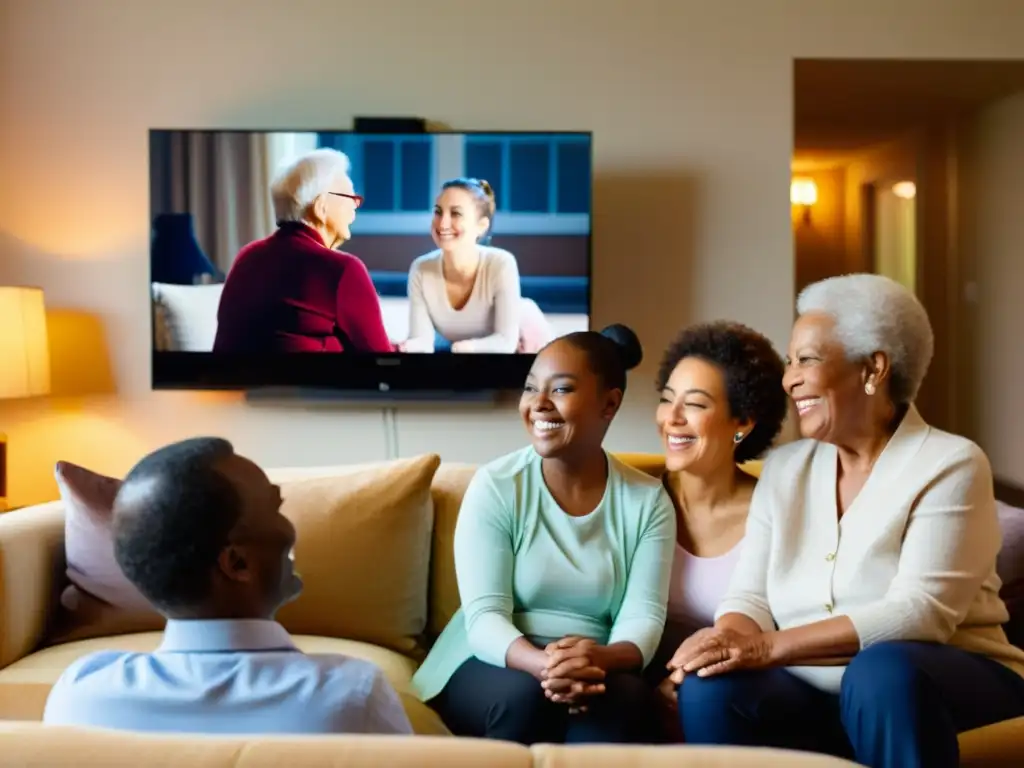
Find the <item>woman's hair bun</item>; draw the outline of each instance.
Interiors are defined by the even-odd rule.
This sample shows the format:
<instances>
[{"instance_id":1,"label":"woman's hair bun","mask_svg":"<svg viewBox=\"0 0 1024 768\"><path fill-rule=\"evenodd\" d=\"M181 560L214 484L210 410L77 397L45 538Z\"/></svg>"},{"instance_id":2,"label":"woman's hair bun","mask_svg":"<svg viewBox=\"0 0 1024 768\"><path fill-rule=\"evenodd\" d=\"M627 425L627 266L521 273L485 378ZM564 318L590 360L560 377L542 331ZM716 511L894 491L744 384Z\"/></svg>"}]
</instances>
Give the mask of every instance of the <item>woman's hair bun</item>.
<instances>
[{"instance_id":1,"label":"woman's hair bun","mask_svg":"<svg viewBox=\"0 0 1024 768\"><path fill-rule=\"evenodd\" d=\"M614 343L619 354L624 370L630 370L637 367L643 359L643 350L639 338L631 328L622 324L613 324L601 330L600 334Z\"/></svg>"}]
</instances>

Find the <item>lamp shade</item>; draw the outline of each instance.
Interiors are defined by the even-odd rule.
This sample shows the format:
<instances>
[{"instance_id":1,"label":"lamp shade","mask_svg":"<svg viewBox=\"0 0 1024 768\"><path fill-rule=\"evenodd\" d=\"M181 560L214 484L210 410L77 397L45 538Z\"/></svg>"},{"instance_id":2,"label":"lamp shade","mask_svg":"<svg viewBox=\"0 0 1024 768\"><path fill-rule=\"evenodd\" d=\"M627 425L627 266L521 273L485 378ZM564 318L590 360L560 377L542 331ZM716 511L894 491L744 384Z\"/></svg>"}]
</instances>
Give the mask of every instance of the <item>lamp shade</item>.
<instances>
[{"instance_id":1,"label":"lamp shade","mask_svg":"<svg viewBox=\"0 0 1024 768\"><path fill-rule=\"evenodd\" d=\"M0 399L30 397L48 394L50 390L50 373L49 350L43 290L37 288L0 286Z\"/></svg>"}]
</instances>

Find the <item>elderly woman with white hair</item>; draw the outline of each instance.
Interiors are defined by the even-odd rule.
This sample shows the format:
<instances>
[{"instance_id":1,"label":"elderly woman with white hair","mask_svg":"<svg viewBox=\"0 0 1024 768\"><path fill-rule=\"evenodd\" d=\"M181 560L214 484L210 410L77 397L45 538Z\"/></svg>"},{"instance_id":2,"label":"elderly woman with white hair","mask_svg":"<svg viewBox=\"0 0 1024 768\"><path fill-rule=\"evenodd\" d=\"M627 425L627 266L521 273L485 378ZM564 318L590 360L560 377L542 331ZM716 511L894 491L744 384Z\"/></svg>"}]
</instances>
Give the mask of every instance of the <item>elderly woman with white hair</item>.
<instances>
[{"instance_id":1,"label":"elderly woman with white hair","mask_svg":"<svg viewBox=\"0 0 1024 768\"><path fill-rule=\"evenodd\" d=\"M350 227L363 197L355 194L346 154L324 147L307 154L285 167L272 184L270 191L279 228L267 238L246 245L236 257L224 285L218 311L218 327L213 349L214 353L259 354L287 352L389 352L395 350L384 327L380 301L365 264L356 256L336 250L350 235Z\"/></svg>"},{"instance_id":2,"label":"elderly woman with white hair","mask_svg":"<svg viewBox=\"0 0 1024 768\"><path fill-rule=\"evenodd\" d=\"M994 565L1001 544L990 465L982 451L969 440L929 427L913 404L933 354L933 334L925 309L907 289L882 276L859 274L822 280L801 292L783 386L796 404L803 440L779 448L768 457L751 502L744 547L713 626L687 639L669 664L677 689L681 723L687 743L761 745L834 753L877 768L952 768L959 764L957 733L1024 715L1024 651L1010 645L1000 625L1008 619Z\"/></svg>"}]
</instances>

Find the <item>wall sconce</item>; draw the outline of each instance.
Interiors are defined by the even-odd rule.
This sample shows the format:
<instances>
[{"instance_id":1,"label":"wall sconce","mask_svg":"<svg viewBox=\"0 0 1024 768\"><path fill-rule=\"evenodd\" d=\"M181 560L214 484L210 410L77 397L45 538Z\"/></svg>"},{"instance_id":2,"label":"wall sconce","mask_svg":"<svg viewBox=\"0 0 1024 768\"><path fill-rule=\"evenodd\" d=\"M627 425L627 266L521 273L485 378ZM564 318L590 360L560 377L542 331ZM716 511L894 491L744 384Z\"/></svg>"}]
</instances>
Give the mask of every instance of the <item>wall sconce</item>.
<instances>
[{"instance_id":1,"label":"wall sconce","mask_svg":"<svg viewBox=\"0 0 1024 768\"><path fill-rule=\"evenodd\" d=\"M817 186L814 180L809 178L794 178L791 182L791 188L790 193L792 205L802 207L803 224L811 224L811 212L812 206L816 204L818 197L818 193Z\"/></svg>"},{"instance_id":2,"label":"wall sconce","mask_svg":"<svg viewBox=\"0 0 1024 768\"><path fill-rule=\"evenodd\" d=\"M916 198L916 184L912 181L901 181L893 185L892 190L893 194L902 199L909 200Z\"/></svg>"}]
</instances>

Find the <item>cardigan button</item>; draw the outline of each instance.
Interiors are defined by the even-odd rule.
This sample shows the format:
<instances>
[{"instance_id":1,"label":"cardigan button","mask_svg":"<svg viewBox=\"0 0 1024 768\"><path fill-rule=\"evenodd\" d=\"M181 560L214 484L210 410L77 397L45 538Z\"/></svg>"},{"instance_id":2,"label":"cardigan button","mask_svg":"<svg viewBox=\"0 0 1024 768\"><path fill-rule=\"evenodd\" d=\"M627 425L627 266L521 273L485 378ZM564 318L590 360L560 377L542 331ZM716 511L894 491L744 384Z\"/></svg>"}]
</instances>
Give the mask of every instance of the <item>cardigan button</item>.
<instances>
[{"instance_id":1,"label":"cardigan button","mask_svg":"<svg viewBox=\"0 0 1024 768\"><path fill-rule=\"evenodd\" d=\"M825 558L827 562L833 562L836 558L836 554L833 552L831 552L827 554Z\"/></svg>"},{"instance_id":2,"label":"cardigan button","mask_svg":"<svg viewBox=\"0 0 1024 768\"><path fill-rule=\"evenodd\" d=\"M832 613L834 608L833 604L827 602L824 606L825 610L830 614Z\"/></svg>"}]
</instances>

